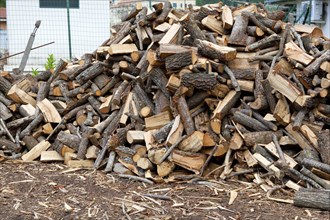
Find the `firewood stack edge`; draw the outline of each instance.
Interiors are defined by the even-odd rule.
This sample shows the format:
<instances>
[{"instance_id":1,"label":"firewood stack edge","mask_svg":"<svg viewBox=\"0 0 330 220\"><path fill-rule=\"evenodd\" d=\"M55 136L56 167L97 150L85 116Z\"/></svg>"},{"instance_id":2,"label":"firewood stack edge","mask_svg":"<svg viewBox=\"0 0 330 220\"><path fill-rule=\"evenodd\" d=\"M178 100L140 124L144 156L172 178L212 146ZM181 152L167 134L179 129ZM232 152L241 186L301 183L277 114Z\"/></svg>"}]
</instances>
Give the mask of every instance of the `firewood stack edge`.
<instances>
[{"instance_id":1,"label":"firewood stack edge","mask_svg":"<svg viewBox=\"0 0 330 220\"><path fill-rule=\"evenodd\" d=\"M267 11L263 5L251 5L232 8L220 3L182 10L172 8L170 1L153 5L153 11L149 13L139 2L129 14L123 16L121 23L111 27L112 36L94 51L70 62L60 59L54 71L45 71L34 77L30 75L14 75L3 71L0 76L0 161L7 159L38 160L45 162L63 161L67 166L100 169L105 171L138 176L157 182L170 182L197 177L234 178L257 183L264 190L270 192L277 184L297 191L293 204L330 210L330 106L329 102L330 82L330 41L317 26L295 25L283 22L285 14L281 11Z\"/></svg>"}]
</instances>

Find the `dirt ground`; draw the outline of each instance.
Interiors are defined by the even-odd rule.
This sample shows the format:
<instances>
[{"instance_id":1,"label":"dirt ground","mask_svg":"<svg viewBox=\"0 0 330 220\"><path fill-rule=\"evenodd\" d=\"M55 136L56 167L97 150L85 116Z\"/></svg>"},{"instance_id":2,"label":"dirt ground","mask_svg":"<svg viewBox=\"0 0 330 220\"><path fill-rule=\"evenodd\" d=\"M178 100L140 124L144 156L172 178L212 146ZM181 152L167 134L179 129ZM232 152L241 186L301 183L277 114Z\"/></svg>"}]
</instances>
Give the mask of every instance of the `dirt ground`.
<instances>
[{"instance_id":1,"label":"dirt ground","mask_svg":"<svg viewBox=\"0 0 330 220\"><path fill-rule=\"evenodd\" d=\"M312 220L330 220L330 212L295 207L289 204L278 203L267 199L264 191L257 186L250 187L246 184L230 181L211 181L200 184L186 182L166 184L156 184L150 185L116 177L115 175L107 175L100 171L78 169L72 170L61 164L25 163L17 161L5 161L0 164L0 220L43 219L52 219L56 220L65 219L169 219L242 219L246 220L250 219L279 220L283 219ZM230 190L238 190L238 195L232 205L228 205ZM144 194L165 195L168 200L148 197Z\"/></svg>"}]
</instances>

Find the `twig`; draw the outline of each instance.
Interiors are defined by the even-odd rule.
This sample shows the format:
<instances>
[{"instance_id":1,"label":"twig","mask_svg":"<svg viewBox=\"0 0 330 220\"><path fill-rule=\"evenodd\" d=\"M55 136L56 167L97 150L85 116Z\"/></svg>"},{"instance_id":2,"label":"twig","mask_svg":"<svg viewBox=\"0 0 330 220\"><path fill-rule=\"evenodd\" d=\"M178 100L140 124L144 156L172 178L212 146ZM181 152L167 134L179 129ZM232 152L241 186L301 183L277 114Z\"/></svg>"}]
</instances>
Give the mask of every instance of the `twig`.
<instances>
[{"instance_id":1,"label":"twig","mask_svg":"<svg viewBox=\"0 0 330 220\"><path fill-rule=\"evenodd\" d=\"M207 167L210 161L213 156L213 155L217 149L217 147L219 146L215 145L212 150L207 159L200 170L200 176L202 176L206 167Z\"/></svg>"},{"instance_id":2,"label":"twig","mask_svg":"<svg viewBox=\"0 0 330 220\"><path fill-rule=\"evenodd\" d=\"M10 139L11 139L11 141L15 143L16 141L15 140L9 131L4 122L2 118L0 118L0 121L1 125Z\"/></svg>"},{"instance_id":3,"label":"twig","mask_svg":"<svg viewBox=\"0 0 330 220\"><path fill-rule=\"evenodd\" d=\"M232 177L242 175L251 173L255 172L255 169L249 169L245 170L236 172L232 172L230 175L226 176L226 179Z\"/></svg>"},{"instance_id":4,"label":"twig","mask_svg":"<svg viewBox=\"0 0 330 220\"><path fill-rule=\"evenodd\" d=\"M122 174L118 174L119 177L126 178L133 180L139 181L149 184L153 184L154 182L145 178L131 175Z\"/></svg>"},{"instance_id":5,"label":"twig","mask_svg":"<svg viewBox=\"0 0 330 220\"><path fill-rule=\"evenodd\" d=\"M143 196L144 196L157 199L166 200L171 200L171 197L162 195L148 194L143 194Z\"/></svg>"},{"instance_id":6,"label":"twig","mask_svg":"<svg viewBox=\"0 0 330 220\"><path fill-rule=\"evenodd\" d=\"M284 163L285 166L287 166L287 163L285 159L284 154L279 144L277 136L274 134L273 133L273 138L272 138L275 145L277 151L279 155L280 160Z\"/></svg>"},{"instance_id":7,"label":"twig","mask_svg":"<svg viewBox=\"0 0 330 220\"><path fill-rule=\"evenodd\" d=\"M285 187L284 185L277 185L279 186L274 186L274 187L267 191L267 198L273 201L275 201L284 203L293 204L293 200L289 199L280 199L272 197L271 196L274 192Z\"/></svg>"},{"instance_id":8,"label":"twig","mask_svg":"<svg viewBox=\"0 0 330 220\"><path fill-rule=\"evenodd\" d=\"M125 206L123 201L122 204L122 209L123 213L126 217L128 220L132 220L132 219L128 214L125 209Z\"/></svg>"},{"instance_id":9,"label":"twig","mask_svg":"<svg viewBox=\"0 0 330 220\"><path fill-rule=\"evenodd\" d=\"M186 135L185 135L181 137L177 142L172 145L162 157L159 162L159 164L160 164L167 159L167 158L171 153L174 149L176 147L180 144L182 140L186 138Z\"/></svg>"}]
</instances>

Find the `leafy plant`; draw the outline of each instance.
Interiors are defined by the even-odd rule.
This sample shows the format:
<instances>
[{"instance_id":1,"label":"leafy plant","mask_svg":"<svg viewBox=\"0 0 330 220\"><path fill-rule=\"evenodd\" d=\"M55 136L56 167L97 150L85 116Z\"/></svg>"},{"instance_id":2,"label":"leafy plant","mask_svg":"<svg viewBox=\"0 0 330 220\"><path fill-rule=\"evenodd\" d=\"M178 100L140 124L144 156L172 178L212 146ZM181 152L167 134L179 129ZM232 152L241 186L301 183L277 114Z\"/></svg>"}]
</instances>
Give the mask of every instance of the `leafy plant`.
<instances>
[{"instance_id":1,"label":"leafy plant","mask_svg":"<svg viewBox=\"0 0 330 220\"><path fill-rule=\"evenodd\" d=\"M55 60L54 54L49 54L47 60L46 64L44 66L46 70L51 70L55 68L56 58Z\"/></svg>"},{"instance_id":2,"label":"leafy plant","mask_svg":"<svg viewBox=\"0 0 330 220\"><path fill-rule=\"evenodd\" d=\"M32 76L34 76L34 77L38 75L39 73L38 68L32 68Z\"/></svg>"}]
</instances>

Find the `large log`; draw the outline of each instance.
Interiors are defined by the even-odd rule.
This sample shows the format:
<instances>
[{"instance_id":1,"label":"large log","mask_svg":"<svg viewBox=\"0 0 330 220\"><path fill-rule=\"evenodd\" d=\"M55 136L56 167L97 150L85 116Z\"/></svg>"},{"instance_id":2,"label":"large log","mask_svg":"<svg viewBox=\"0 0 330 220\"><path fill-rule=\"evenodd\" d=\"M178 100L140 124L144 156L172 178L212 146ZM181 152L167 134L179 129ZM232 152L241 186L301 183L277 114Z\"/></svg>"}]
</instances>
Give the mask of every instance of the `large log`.
<instances>
[{"instance_id":1,"label":"large log","mask_svg":"<svg viewBox=\"0 0 330 220\"><path fill-rule=\"evenodd\" d=\"M311 189L301 188L295 193L294 201L294 205L296 206L309 208L313 208L330 211L330 190Z\"/></svg>"}]
</instances>

